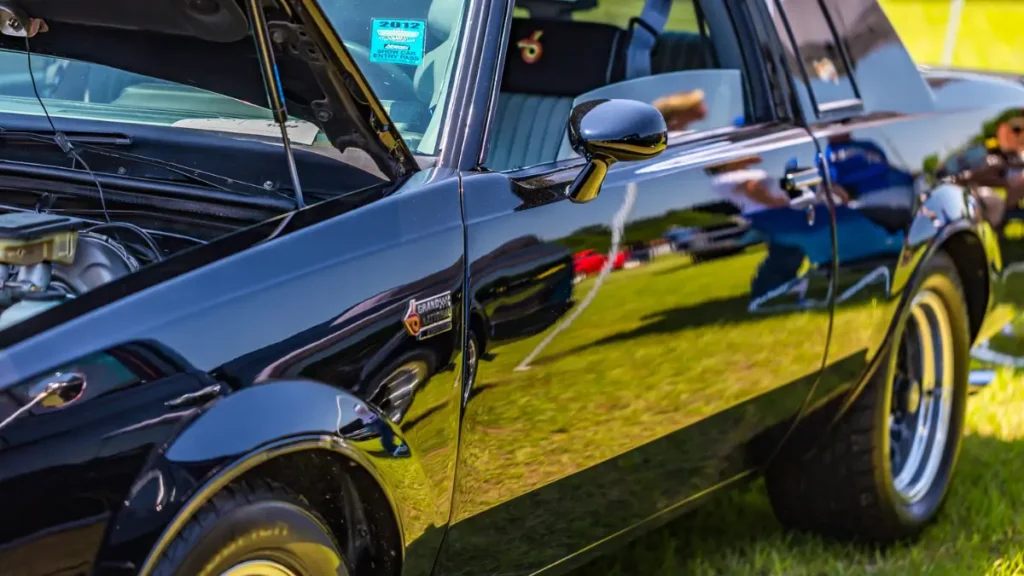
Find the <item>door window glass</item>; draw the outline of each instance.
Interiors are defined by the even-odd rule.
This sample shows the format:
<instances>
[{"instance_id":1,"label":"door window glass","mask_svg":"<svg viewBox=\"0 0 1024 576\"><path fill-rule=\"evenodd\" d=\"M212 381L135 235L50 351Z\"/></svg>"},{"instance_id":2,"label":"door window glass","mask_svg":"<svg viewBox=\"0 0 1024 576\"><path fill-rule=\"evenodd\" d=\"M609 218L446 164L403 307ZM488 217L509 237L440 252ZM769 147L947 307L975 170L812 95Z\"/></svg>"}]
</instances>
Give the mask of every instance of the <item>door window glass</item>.
<instances>
[{"instance_id":1,"label":"door window glass","mask_svg":"<svg viewBox=\"0 0 1024 576\"><path fill-rule=\"evenodd\" d=\"M687 134L749 124L755 122L743 54L728 10L722 1L674 0L667 15L645 15L645 1L593 0L566 2L559 0L518 0L508 42L500 93L489 134L488 154L484 165L494 170L507 171L576 157L569 144L566 127L571 109L582 102L606 98L633 99L653 104L664 112L671 134ZM647 43L635 41L645 35L654 37ZM664 26L657 26L655 20L663 20Z\"/></svg>"},{"instance_id":2,"label":"door window glass","mask_svg":"<svg viewBox=\"0 0 1024 576\"><path fill-rule=\"evenodd\" d=\"M794 70L804 70L813 101L819 112L858 103L859 96L852 79L846 57L840 47L833 24L829 19L820 0L779 0L784 9L786 19L797 53L790 53Z\"/></svg>"}]
</instances>

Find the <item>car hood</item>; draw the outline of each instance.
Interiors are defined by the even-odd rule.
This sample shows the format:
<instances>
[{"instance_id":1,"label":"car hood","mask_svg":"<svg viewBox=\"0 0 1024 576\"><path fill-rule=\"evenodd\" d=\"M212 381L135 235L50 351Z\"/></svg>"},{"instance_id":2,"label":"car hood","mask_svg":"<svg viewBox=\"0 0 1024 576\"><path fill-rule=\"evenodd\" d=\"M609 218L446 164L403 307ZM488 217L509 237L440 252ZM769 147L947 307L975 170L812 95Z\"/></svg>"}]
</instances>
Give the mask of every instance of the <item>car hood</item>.
<instances>
[{"instance_id":1,"label":"car hood","mask_svg":"<svg viewBox=\"0 0 1024 576\"><path fill-rule=\"evenodd\" d=\"M0 3L0 49L26 51L25 29L31 36L27 44L32 53L96 63L218 93L252 103L268 102L246 0L23 0L15 7L9 2ZM394 178L418 169L415 159L316 0L251 0L262 7L274 45L274 56L289 115L316 124L340 151L354 146L370 154L384 173ZM17 19L12 30L11 15Z\"/></svg>"}]
</instances>

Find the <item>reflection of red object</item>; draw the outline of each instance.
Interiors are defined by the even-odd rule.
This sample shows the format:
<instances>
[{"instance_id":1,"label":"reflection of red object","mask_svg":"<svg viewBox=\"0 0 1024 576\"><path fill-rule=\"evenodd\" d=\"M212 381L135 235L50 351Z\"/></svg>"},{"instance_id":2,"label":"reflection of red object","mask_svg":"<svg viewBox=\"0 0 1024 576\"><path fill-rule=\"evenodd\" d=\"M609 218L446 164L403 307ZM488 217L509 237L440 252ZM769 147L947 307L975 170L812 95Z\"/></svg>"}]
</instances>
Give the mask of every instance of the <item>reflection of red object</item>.
<instances>
[{"instance_id":1,"label":"reflection of red object","mask_svg":"<svg viewBox=\"0 0 1024 576\"><path fill-rule=\"evenodd\" d=\"M592 249L588 249L574 254L574 273L577 275L590 275L599 273L606 263L607 258L605 254L596 251ZM616 254L612 264L612 269L615 270L621 269L624 265L626 260L626 254L623 250Z\"/></svg>"}]
</instances>

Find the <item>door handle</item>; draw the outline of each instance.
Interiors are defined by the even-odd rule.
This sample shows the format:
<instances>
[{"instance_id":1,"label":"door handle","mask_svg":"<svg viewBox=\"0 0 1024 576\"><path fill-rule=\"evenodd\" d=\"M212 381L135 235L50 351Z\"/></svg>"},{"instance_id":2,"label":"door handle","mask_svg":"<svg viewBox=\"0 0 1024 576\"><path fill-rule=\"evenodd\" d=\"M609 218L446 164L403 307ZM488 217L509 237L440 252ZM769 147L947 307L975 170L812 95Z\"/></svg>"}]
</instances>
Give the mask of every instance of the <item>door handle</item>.
<instances>
[{"instance_id":1,"label":"door handle","mask_svg":"<svg viewBox=\"0 0 1024 576\"><path fill-rule=\"evenodd\" d=\"M783 188L789 193L791 197L797 198L805 195L809 192L813 196L816 191L812 190L824 181L818 168L798 168L787 171L783 179Z\"/></svg>"},{"instance_id":2,"label":"door handle","mask_svg":"<svg viewBox=\"0 0 1024 576\"><path fill-rule=\"evenodd\" d=\"M812 227L815 223L815 206L818 200L818 187L824 182L820 172L817 168L795 168L786 172L782 182L782 186L790 197L790 206L794 208L802 208L806 211L807 223Z\"/></svg>"}]
</instances>

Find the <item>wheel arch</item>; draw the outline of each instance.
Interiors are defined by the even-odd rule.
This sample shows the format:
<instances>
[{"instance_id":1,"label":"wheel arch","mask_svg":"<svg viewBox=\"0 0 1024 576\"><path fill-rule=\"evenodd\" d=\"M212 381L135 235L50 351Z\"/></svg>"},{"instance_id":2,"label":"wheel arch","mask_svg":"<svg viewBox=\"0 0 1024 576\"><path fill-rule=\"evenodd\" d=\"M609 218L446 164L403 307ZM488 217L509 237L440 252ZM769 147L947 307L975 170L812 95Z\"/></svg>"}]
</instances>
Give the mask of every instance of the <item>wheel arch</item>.
<instances>
[{"instance_id":1,"label":"wheel arch","mask_svg":"<svg viewBox=\"0 0 1024 576\"><path fill-rule=\"evenodd\" d=\"M969 190L950 184L943 184L933 189L922 204L918 206L907 228L907 243L893 273L892 299L886 317L887 323L876 350L854 385L823 400L817 408L801 416L794 431L787 436L779 451L805 451L810 449L845 415L882 364L901 318L908 312L911 301L910 296L922 280L921 276L924 265L940 249L951 257L961 278L966 298L972 342L998 326L990 313L996 300L995 292L1002 264L998 245L990 225L978 215Z\"/></svg>"},{"instance_id":2,"label":"wheel arch","mask_svg":"<svg viewBox=\"0 0 1024 576\"><path fill-rule=\"evenodd\" d=\"M981 331L985 318L993 300L992 290L994 284L988 274L990 257L987 253L982 241L974 229L964 228L951 233L936 247L949 255L956 267L965 293L971 342L973 343Z\"/></svg>"},{"instance_id":3,"label":"wheel arch","mask_svg":"<svg viewBox=\"0 0 1024 576\"><path fill-rule=\"evenodd\" d=\"M998 247L983 241L987 224L970 218L968 192L958 187L939 187L924 205L931 214L957 215L938 227L934 225L935 220L922 209L916 214L915 221L923 224L918 228L929 231L915 242L911 234L912 248L907 248L894 277L901 280L899 293L888 319L888 325L882 344L858 382L829 418L831 428L850 408L887 356L884 352L891 344L900 321L908 312L913 292L923 279L921 275L925 262L940 250L947 253L954 262L964 288L972 340L978 336L993 301L992 291L994 283L992 262L999 262Z\"/></svg>"},{"instance_id":4,"label":"wheel arch","mask_svg":"<svg viewBox=\"0 0 1024 576\"><path fill-rule=\"evenodd\" d=\"M309 435L282 440L257 449L222 468L199 487L179 510L151 549L139 573L143 576L151 574L159 559L174 539L199 510L219 492L232 483L257 477L276 481L300 495L324 518L349 561L359 566L375 565L374 571L357 572L381 576L398 574L404 557L399 517L395 504L384 488L385 481L367 460L341 440L325 435ZM368 555L358 554L352 545L363 546L363 542L352 542L352 538L379 538L385 550ZM341 480L341 498L333 498L317 485L326 479ZM360 508L355 511L359 524L354 527L343 502L355 499ZM387 507L391 507L391 513L382 513Z\"/></svg>"},{"instance_id":5,"label":"wheel arch","mask_svg":"<svg viewBox=\"0 0 1024 576\"><path fill-rule=\"evenodd\" d=\"M357 498L367 531L381 539L380 554L369 559L377 566L371 574L397 574L406 560L407 547L421 536L427 536L429 527L447 520L428 519L430 506L422 510L433 493L415 452L401 458L383 451L375 430L387 425L397 445L408 445L400 430L380 416L372 427L362 419L377 412L351 394L328 385L309 381L276 381L240 390L209 405L165 447L139 476L138 485L147 478L162 477L161 491L171 492L165 511L149 502L133 503L133 499L151 499L152 491L133 490L124 508L149 514L148 523L159 528L139 567L138 574L148 576L175 537L203 505L228 484L255 475L275 480L304 496L327 521L342 547L350 534L336 532L347 525L339 507L344 502L318 490L325 482L340 481L343 495ZM122 509L108 534L115 534L122 520L127 520ZM175 502L173 492L178 490L184 492ZM124 525L138 526L136 518ZM431 546L424 546L429 557Z\"/></svg>"}]
</instances>

